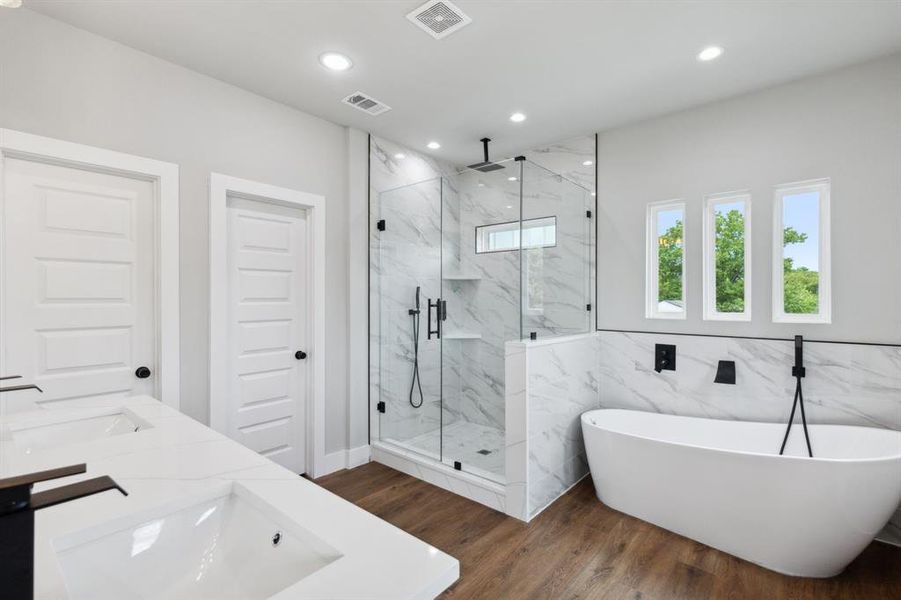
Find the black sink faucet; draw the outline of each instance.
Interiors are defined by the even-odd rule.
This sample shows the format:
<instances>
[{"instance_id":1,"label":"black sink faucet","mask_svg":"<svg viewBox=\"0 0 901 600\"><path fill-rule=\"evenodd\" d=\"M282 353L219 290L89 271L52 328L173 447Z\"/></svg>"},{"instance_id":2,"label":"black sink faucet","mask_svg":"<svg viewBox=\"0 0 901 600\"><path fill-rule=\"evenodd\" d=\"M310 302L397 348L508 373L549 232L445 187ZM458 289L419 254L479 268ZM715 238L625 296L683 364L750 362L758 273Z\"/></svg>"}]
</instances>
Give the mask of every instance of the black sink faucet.
<instances>
[{"instance_id":1,"label":"black sink faucet","mask_svg":"<svg viewBox=\"0 0 901 600\"><path fill-rule=\"evenodd\" d=\"M43 393L42 389L36 385L30 384L25 385L17 385L4 387L0 387L0 393L7 392L18 391L30 389L35 389L39 392ZM13 375L11 376L0 377L0 381L4 380L17 379L22 377L19 375Z\"/></svg>"},{"instance_id":2,"label":"black sink faucet","mask_svg":"<svg viewBox=\"0 0 901 600\"><path fill-rule=\"evenodd\" d=\"M9 600L32 600L34 590L34 511L105 491L115 489L127 496L126 492L107 475L32 494L32 487L34 483L80 474L86 472L85 463L1 479L0 480L0 579L3 589L3 598Z\"/></svg>"}]
</instances>

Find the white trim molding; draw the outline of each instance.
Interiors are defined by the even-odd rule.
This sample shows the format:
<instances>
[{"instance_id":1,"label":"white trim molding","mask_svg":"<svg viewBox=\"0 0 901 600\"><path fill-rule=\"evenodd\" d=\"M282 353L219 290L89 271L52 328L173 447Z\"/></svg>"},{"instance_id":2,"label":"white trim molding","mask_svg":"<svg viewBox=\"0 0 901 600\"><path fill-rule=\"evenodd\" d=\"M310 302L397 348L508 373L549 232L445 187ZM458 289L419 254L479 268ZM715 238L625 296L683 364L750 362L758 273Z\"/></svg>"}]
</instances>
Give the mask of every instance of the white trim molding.
<instances>
[{"instance_id":1,"label":"white trim molding","mask_svg":"<svg viewBox=\"0 0 901 600\"><path fill-rule=\"evenodd\" d=\"M709 195L705 199L703 243L703 319L722 321L751 321L752 317L751 305L752 297L751 287L752 275L751 226L751 195L746 191L731 192ZM744 231L744 271L743 275L744 291L744 312L718 312L717 307L716 289L717 285L716 276L716 208L724 204L738 204L742 204Z\"/></svg>"},{"instance_id":2,"label":"white trim molding","mask_svg":"<svg viewBox=\"0 0 901 600\"><path fill-rule=\"evenodd\" d=\"M831 323L832 304L831 283L831 241L830 180L825 178L778 185L774 191L773 214L773 252L772 317L774 323L798 323L827 324ZM797 195L806 193L817 193L818 200L818 313L811 314L786 313L784 309L784 268L783 264L784 252L784 199L788 196Z\"/></svg>"},{"instance_id":3,"label":"white trim molding","mask_svg":"<svg viewBox=\"0 0 901 600\"><path fill-rule=\"evenodd\" d=\"M680 199L648 203L646 218L646 260L645 317L649 319L659 319L682 320L687 319L687 300L688 296L687 285L687 219L686 204ZM682 248L683 252L682 271L682 311L661 311L660 306L658 289L659 285L659 267L658 252L659 246L657 230L658 217L659 213L670 210L679 210L682 214L683 231Z\"/></svg>"},{"instance_id":4,"label":"white trim molding","mask_svg":"<svg viewBox=\"0 0 901 600\"><path fill-rule=\"evenodd\" d=\"M312 331L312 342L309 352L311 378L306 411L306 473L315 478L326 474L329 464L325 452L325 364L326 360L325 325L325 197L317 195L214 173L210 174L210 353L209 376L210 400L210 427L226 435L228 431L227 394L227 267L227 198L231 196L301 208L307 212L311 230L308 242L308 271L312 284L311 303L308 309L308 331Z\"/></svg>"},{"instance_id":5,"label":"white trim molding","mask_svg":"<svg viewBox=\"0 0 901 600\"><path fill-rule=\"evenodd\" d=\"M154 186L156 229L154 238L155 252L155 270L156 352L158 369L157 390L158 400L178 410L180 406L179 241L179 167L174 164L114 151L7 129L0 129L0 159L11 157L103 172L152 182Z\"/></svg>"}]
</instances>

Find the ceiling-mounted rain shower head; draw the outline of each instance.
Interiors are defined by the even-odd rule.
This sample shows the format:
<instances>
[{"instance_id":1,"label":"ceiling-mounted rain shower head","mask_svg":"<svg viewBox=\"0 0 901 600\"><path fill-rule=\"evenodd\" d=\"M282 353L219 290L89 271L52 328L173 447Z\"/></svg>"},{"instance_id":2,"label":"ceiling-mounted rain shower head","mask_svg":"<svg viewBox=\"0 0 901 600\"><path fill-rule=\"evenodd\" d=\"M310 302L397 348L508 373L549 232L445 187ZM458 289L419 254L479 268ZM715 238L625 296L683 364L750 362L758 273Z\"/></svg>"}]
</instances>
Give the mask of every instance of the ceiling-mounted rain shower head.
<instances>
[{"instance_id":1,"label":"ceiling-mounted rain shower head","mask_svg":"<svg viewBox=\"0 0 901 600\"><path fill-rule=\"evenodd\" d=\"M491 140L487 137L480 140L483 144L484 156L484 161L467 166L469 168L483 172L489 172L505 168L503 165L489 161L489 155L488 144Z\"/></svg>"}]
</instances>

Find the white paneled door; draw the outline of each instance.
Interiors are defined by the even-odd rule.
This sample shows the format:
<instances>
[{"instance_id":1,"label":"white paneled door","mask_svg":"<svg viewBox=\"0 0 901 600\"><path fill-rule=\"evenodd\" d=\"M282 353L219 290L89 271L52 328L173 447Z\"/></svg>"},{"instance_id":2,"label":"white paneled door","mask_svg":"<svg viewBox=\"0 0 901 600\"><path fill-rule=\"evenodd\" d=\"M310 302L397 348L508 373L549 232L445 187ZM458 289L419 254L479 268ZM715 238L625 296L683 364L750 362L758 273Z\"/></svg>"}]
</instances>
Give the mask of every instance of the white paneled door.
<instances>
[{"instance_id":1,"label":"white paneled door","mask_svg":"<svg viewBox=\"0 0 901 600\"><path fill-rule=\"evenodd\" d=\"M307 335L306 326L307 302L307 220L304 210L274 204L230 197L228 201L228 357L228 429L230 437L297 473L305 471L305 425L307 386Z\"/></svg>"},{"instance_id":2,"label":"white paneled door","mask_svg":"<svg viewBox=\"0 0 901 600\"><path fill-rule=\"evenodd\" d=\"M4 203L3 226L2 346L4 375L22 374L22 382L32 382L44 389L44 395L34 396L35 401L58 403L102 396L155 394L157 374L155 338L155 234L154 184L149 181L14 158L5 158L3 168Z\"/></svg>"}]
</instances>

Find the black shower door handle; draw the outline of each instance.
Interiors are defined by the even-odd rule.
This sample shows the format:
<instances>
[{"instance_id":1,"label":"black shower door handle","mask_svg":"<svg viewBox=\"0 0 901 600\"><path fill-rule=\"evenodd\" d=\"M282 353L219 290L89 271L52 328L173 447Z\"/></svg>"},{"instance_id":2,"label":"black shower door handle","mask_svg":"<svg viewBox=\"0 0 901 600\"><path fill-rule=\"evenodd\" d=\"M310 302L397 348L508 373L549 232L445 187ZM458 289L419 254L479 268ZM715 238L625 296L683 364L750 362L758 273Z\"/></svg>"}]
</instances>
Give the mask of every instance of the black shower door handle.
<instances>
[{"instance_id":1,"label":"black shower door handle","mask_svg":"<svg viewBox=\"0 0 901 600\"><path fill-rule=\"evenodd\" d=\"M433 302L427 298L428 308L427 339L431 339L434 333L437 339L441 339L441 316L442 312L441 307L442 302L440 298ZM435 308L436 318L436 328L432 330L432 309Z\"/></svg>"}]
</instances>

